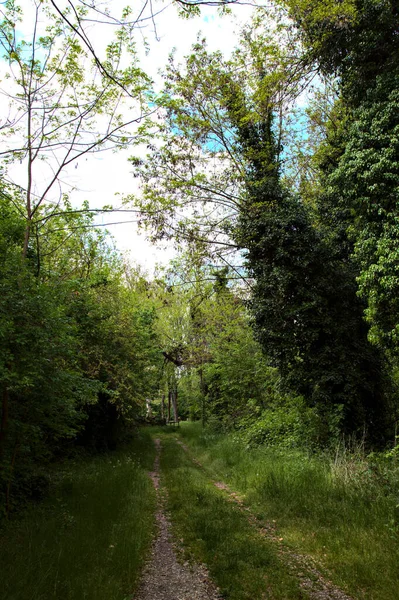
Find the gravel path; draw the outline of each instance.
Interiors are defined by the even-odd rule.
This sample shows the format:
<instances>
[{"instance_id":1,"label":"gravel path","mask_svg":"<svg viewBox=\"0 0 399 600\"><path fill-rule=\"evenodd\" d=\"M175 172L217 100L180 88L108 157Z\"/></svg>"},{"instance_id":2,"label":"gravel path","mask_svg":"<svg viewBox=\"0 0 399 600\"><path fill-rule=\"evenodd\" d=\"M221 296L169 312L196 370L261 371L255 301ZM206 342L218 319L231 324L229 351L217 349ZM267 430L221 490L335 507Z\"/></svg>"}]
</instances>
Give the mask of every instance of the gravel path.
<instances>
[{"instance_id":1,"label":"gravel path","mask_svg":"<svg viewBox=\"0 0 399 600\"><path fill-rule=\"evenodd\" d=\"M182 563L177 560L176 552L171 537L170 524L165 514L164 505L159 489L159 468L161 445L160 440L156 438L155 443L157 451L154 467L154 471L150 473L157 493L158 506L156 516L158 532L152 546L150 559L145 568L142 579L134 600L219 600L221 597L216 587L210 580L209 575L205 567L201 565L192 565L188 563Z\"/></svg>"}]
</instances>

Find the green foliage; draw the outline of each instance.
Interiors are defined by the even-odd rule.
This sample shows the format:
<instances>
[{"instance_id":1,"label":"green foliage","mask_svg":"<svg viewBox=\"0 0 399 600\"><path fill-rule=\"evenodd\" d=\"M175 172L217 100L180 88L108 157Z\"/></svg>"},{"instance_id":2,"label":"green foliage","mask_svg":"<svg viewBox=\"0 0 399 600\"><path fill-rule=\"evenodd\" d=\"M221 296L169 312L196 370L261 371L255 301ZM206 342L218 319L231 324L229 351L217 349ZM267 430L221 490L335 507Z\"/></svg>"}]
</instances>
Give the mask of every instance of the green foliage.
<instances>
[{"instance_id":1,"label":"green foliage","mask_svg":"<svg viewBox=\"0 0 399 600\"><path fill-rule=\"evenodd\" d=\"M134 140L141 140L150 92L150 80L139 67L135 46L129 26L111 17L108 9L99 12L115 26L113 39L107 44L102 36L101 61L97 55L88 33L86 20L91 11L98 16L96 4L61 7L57 2L26 0L23 7L16 1L5 1L0 23L0 45L4 66L8 65L1 91L8 108L7 118L0 130L3 147L0 157L0 167L9 187L19 199L19 211L25 218L23 253L27 257L30 238L34 235L38 236L43 222L42 208L47 207L47 219L50 213L57 216L64 187L61 175L73 164L77 169L79 160L92 152L124 148ZM127 100L131 101L129 109L137 110L137 117L125 117L123 107ZM8 173L10 165L20 164L17 183Z\"/></svg>"},{"instance_id":2,"label":"green foliage","mask_svg":"<svg viewBox=\"0 0 399 600\"><path fill-rule=\"evenodd\" d=\"M125 11L120 22L106 11L102 12L104 19L118 24L111 41L104 44L101 62L89 38L86 26L91 10L98 16L96 4L62 7L51 1L17 3L11 0L4 3L0 26L0 42L5 72L2 93L10 108L1 129L3 148L1 153L0 284L0 376L1 402L0 442L0 505L7 514L24 496L39 493L46 463L63 452L79 437L82 444L105 447L115 444L122 425L136 418L147 394L153 391L157 366L153 305L133 286L128 290L123 279L123 265L103 233L92 230L93 221L87 204L75 210L63 192L62 173L86 154L108 148L119 149L131 142L133 133L140 137L142 132L131 112L126 123L122 107L128 97L142 125L151 83L139 66L128 20L129 11ZM18 182L8 176L8 170L18 163Z\"/></svg>"},{"instance_id":3,"label":"green foliage","mask_svg":"<svg viewBox=\"0 0 399 600\"><path fill-rule=\"evenodd\" d=\"M196 264L195 258L186 256L176 263L167 276L171 284L169 291L160 293L157 326L168 363L164 368L164 377L171 378L173 372L174 382L178 384L179 400L179 412L182 417L200 418L213 421L216 427L229 428L238 426L242 419L255 419L264 407L273 402L277 375L274 369L269 366L260 346L254 337L245 303L246 290L234 280L234 272L226 268L210 268L203 264Z\"/></svg>"},{"instance_id":4,"label":"green foliage","mask_svg":"<svg viewBox=\"0 0 399 600\"><path fill-rule=\"evenodd\" d=\"M201 419L203 398L200 375L197 370L191 369L181 375L178 388L179 394L179 414L182 420L187 420L186 419L195 421Z\"/></svg>"},{"instance_id":5,"label":"green foliage","mask_svg":"<svg viewBox=\"0 0 399 600\"><path fill-rule=\"evenodd\" d=\"M370 435L380 442L385 434L387 410L381 371L381 356L367 342L367 330L362 319L362 306L357 296L356 271L348 261L336 238L331 244L332 232L320 211L318 224L312 210L297 197L282 187L277 159L277 147L273 133L270 110L268 108L263 123L256 126L251 122L237 125L242 143L242 154L247 163L247 200L245 209L241 215L239 232L241 245L246 249L247 268L256 281L250 302L258 338L273 364L279 368L286 388L304 396L310 406L318 406L320 418L324 413L326 437L329 429L328 418L335 412L334 405L344 406L342 424L344 431L351 432L364 429L364 422L372 424Z\"/></svg>"},{"instance_id":6,"label":"green foliage","mask_svg":"<svg viewBox=\"0 0 399 600\"><path fill-rule=\"evenodd\" d=\"M255 340L250 324L249 317L237 290L231 289L215 295L207 305L208 348L209 358L203 369L206 389L206 414L217 420L220 427L228 428L235 427L245 418L254 419L264 407L273 401L274 385L276 377L274 370L270 368L260 346Z\"/></svg>"},{"instance_id":7,"label":"green foliage","mask_svg":"<svg viewBox=\"0 0 399 600\"><path fill-rule=\"evenodd\" d=\"M306 448L310 449L318 447L320 443L320 438L328 439L331 445L338 437L341 425L341 407L336 407L335 432L332 426L333 422L332 415L328 415L327 423L322 423L315 408L311 409L301 397L283 397L279 403L275 401L270 407L262 412L256 420L249 424L247 428L243 422L243 438L249 447L263 445L270 447L295 448ZM329 431L324 431L327 424Z\"/></svg>"},{"instance_id":8,"label":"green foliage","mask_svg":"<svg viewBox=\"0 0 399 600\"><path fill-rule=\"evenodd\" d=\"M331 0L327 2L319 0L293 2L289 0L282 3L289 7L289 13L296 23L306 49L309 53L309 60L317 60L323 72L337 74L341 77L345 98L351 104L360 102L369 88L373 86L381 72L396 69L399 49L397 34L398 7L394 0L346 0L338 3Z\"/></svg>"},{"instance_id":9,"label":"green foliage","mask_svg":"<svg viewBox=\"0 0 399 600\"><path fill-rule=\"evenodd\" d=\"M316 60L324 74L340 76L339 90L341 98L338 104L345 118L338 126L338 135L331 135L332 127L328 129L327 142L323 144L325 161L319 155L319 166L328 177L324 179L325 193L321 195L320 210L328 213L335 220L334 229L341 229L339 236L346 239L347 255L356 263L359 294L366 303L364 315L370 325L369 340L396 358L398 317L397 225L398 149L397 145L398 111L397 83L399 47L397 35L398 6L392 1L359 0L336 4L313 2L310 7L302 3L287 3L312 60ZM337 137L341 141L337 153Z\"/></svg>"},{"instance_id":10,"label":"green foliage","mask_svg":"<svg viewBox=\"0 0 399 600\"><path fill-rule=\"evenodd\" d=\"M159 356L154 328L154 307L132 279L128 288L122 277L122 263L101 234L90 229L92 217L67 211L42 224L41 237L29 242L27 258L22 255L24 224L18 212L18 202L4 194L0 234L0 248L3 258L0 273L0 342L1 346L0 383L2 397L0 437L0 493L2 512L9 513L27 497L40 496L46 489L46 470L48 462L66 451L77 439L87 446L106 448L115 445L123 433L123 428L136 419L142 409L145 397L153 392L157 379Z\"/></svg>"},{"instance_id":11,"label":"green foliage","mask_svg":"<svg viewBox=\"0 0 399 600\"><path fill-rule=\"evenodd\" d=\"M354 246L354 257L359 269L359 293L367 302L366 317L371 326L370 339L381 347L398 352L399 313L398 294L399 278L397 248L398 227L397 192L399 179L398 162L398 116L399 101L396 76L392 80L385 78L378 79L376 88L370 91L359 107L353 113L351 126L347 134L347 143L337 166L328 181L329 191L342 210L351 210L355 217L349 222L348 233Z\"/></svg>"}]
</instances>

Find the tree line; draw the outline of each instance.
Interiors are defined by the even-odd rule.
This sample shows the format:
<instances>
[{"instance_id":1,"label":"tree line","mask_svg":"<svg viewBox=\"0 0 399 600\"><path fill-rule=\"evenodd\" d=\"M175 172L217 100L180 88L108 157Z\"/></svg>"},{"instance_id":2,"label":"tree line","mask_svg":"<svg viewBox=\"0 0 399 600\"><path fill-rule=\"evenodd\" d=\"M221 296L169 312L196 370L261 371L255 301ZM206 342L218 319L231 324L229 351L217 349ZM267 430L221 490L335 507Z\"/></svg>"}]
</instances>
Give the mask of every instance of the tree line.
<instances>
[{"instance_id":1,"label":"tree line","mask_svg":"<svg viewBox=\"0 0 399 600\"><path fill-rule=\"evenodd\" d=\"M116 33L99 55L87 34L93 9L102 25L114 17L100 6L72 1L65 10L56 2L32 2L34 30L30 39L21 39L23 9L10 0L4 4L0 36L10 108L0 132L3 137L0 233L1 254L0 305L1 366L0 487L2 511L7 514L23 497L41 495L46 488L45 465L78 447L111 449L145 413L145 401L177 390L181 416L201 419L216 428L236 428L252 443L325 446L341 436L365 436L371 447L383 447L394 440L398 415L398 43L398 7L390 0L301 1L281 0L255 11L250 23L244 26L230 59L210 50L200 37L181 65L172 54L163 72L163 90L155 92L149 77L140 68L133 33L139 22L127 8L114 22ZM76 210L62 187L62 175L75 161L91 152L131 147L131 164L140 183L140 193L124 199L120 209L134 212L153 240L173 239L181 254L165 271L150 279L123 262L105 233L94 226L95 212L86 205ZM182 11L197 11L196 5L180 3ZM147 146L147 157L133 148Z\"/></svg>"}]
</instances>

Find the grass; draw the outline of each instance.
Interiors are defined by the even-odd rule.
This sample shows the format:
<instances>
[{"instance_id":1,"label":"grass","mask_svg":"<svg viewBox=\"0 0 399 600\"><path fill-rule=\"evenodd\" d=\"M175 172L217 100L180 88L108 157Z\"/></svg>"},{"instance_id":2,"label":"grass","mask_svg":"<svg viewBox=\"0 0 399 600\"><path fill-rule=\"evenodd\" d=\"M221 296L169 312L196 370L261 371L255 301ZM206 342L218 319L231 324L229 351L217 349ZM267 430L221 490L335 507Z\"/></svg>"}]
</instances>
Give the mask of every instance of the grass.
<instances>
[{"instance_id":1,"label":"grass","mask_svg":"<svg viewBox=\"0 0 399 600\"><path fill-rule=\"evenodd\" d=\"M259 517L276 521L279 533L287 544L300 551L312 555L332 573L334 582L347 590L356 598L372 600L397 600L399 585L399 536L394 517L398 499L381 475L376 474L366 460L347 456L340 460L329 460L324 457L312 457L299 451L279 451L268 448L246 449L239 440L230 435L217 435L201 429L200 424L183 424L179 434L192 449L195 455L214 476L218 477L246 496L246 502Z\"/></svg>"},{"instance_id":2,"label":"grass","mask_svg":"<svg viewBox=\"0 0 399 600\"><path fill-rule=\"evenodd\" d=\"M73 463L59 475L59 480L48 500L27 510L22 516L9 522L5 529L0 532L0 571L4 574L0 591L0 600L45 600L61 598L65 600L123 600L131 597L153 532L153 515L155 507L155 495L150 481L146 473L153 466L154 448L148 433L144 432L127 447L118 452L79 463Z\"/></svg>"},{"instance_id":3,"label":"grass","mask_svg":"<svg viewBox=\"0 0 399 600\"><path fill-rule=\"evenodd\" d=\"M36 505L8 523L0 532L0 571L3 575L0 590L0 600L131 600L153 534L155 494L146 472L152 468L155 452L150 436L163 437L162 482L168 490L168 504L174 530L187 556L207 564L212 577L228 600L301 599L302 593L274 544L259 535L244 513L226 499L226 495L209 482L211 477L224 481L233 489L245 494L246 502L259 519L276 521L279 534L290 548L313 556L330 571L334 582L348 591L354 598L372 600L397 600L399 585L399 540L395 509L398 499L394 493L395 474L376 470L362 457L338 455L334 460L297 451L279 451L268 448L247 449L235 436L213 434L196 424L183 424L181 428L143 430L130 446L110 455L64 465L48 500ZM176 443L175 436L180 436L205 467L202 471Z\"/></svg>"},{"instance_id":4,"label":"grass","mask_svg":"<svg viewBox=\"0 0 399 600\"><path fill-rule=\"evenodd\" d=\"M169 435L163 435L161 461L162 484L167 487L167 501L176 537L181 540L186 557L207 564L213 581L220 587L224 598L231 600L259 600L264 597L284 600L304 598L297 582L289 573L286 566L280 559L274 546L257 532L256 528L250 525L246 516L217 489Z\"/></svg>"}]
</instances>

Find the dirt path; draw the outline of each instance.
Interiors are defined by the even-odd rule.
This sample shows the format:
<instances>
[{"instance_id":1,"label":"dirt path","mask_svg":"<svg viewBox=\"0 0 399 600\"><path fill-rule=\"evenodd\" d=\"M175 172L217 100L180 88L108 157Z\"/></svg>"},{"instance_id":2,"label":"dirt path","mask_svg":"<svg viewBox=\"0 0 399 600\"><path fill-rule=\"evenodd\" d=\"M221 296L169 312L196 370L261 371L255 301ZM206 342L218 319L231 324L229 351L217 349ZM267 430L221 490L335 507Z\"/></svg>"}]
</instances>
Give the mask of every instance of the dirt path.
<instances>
[{"instance_id":1,"label":"dirt path","mask_svg":"<svg viewBox=\"0 0 399 600\"><path fill-rule=\"evenodd\" d=\"M142 579L134 600L219 600L221 597L216 587L210 580L209 575L205 567L201 565L191 565L187 563L182 564L178 560L171 536L170 524L165 514L164 504L159 487L159 472L161 445L160 439L155 440L157 453L154 466L154 471L150 473L157 493L157 509L156 518L158 531L152 546L150 559L145 568Z\"/></svg>"},{"instance_id":2,"label":"dirt path","mask_svg":"<svg viewBox=\"0 0 399 600\"><path fill-rule=\"evenodd\" d=\"M243 496L235 492L225 483L221 481L213 481L213 484L219 489L226 493L228 500L239 506L240 510L245 511L248 521L265 537L275 543L279 546L279 553L286 563L293 575L299 579L300 585L310 600L352 600L347 594L323 576L312 557L296 553L282 544L282 538L279 536L274 523L265 523L259 520L251 511L249 507L245 505ZM180 440L176 440L177 444L189 455L194 464L205 471L204 466L194 457L192 457L189 447Z\"/></svg>"}]
</instances>

